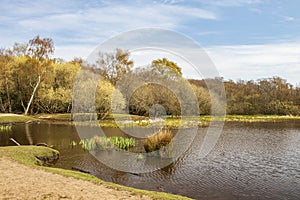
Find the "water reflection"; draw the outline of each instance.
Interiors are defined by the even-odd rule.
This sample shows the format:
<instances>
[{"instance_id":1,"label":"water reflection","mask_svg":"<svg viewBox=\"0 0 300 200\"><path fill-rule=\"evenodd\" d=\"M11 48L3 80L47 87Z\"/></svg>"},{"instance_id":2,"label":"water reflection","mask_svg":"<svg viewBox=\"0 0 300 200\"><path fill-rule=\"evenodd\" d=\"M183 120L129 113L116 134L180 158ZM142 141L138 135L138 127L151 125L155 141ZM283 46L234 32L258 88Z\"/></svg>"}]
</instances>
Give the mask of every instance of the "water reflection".
<instances>
[{"instance_id":1,"label":"water reflection","mask_svg":"<svg viewBox=\"0 0 300 200\"><path fill-rule=\"evenodd\" d=\"M28 140L29 145L33 145L33 139L32 139L29 127L29 124L25 124L25 130L26 136Z\"/></svg>"},{"instance_id":2,"label":"water reflection","mask_svg":"<svg viewBox=\"0 0 300 200\"><path fill-rule=\"evenodd\" d=\"M165 168L149 173L136 174L120 172L107 167L78 146L72 148L69 143L73 140L78 141L80 140L74 127L69 125L41 124L29 124L27 128L23 125L15 125L11 132L0 132L0 145L15 145L9 140L10 136L22 144L37 143L46 143L54 146L61 151L61 157L56 166L69 169L75 166L88 172L104 180L144 189L170 192L187 196L198 199L300 199L300 121L285 121L275 123L226 123L222 134L214 150L206 157L202 159L199 156L201 145L207 129L200 129L190 149L175 162ZM127 136L117 129L108 129L102 129L107 136ZM85 127L87 134L93 135L93 128ZM102 152L101 156L113 156L115 155Z\"/></svg>"}]
</instances>

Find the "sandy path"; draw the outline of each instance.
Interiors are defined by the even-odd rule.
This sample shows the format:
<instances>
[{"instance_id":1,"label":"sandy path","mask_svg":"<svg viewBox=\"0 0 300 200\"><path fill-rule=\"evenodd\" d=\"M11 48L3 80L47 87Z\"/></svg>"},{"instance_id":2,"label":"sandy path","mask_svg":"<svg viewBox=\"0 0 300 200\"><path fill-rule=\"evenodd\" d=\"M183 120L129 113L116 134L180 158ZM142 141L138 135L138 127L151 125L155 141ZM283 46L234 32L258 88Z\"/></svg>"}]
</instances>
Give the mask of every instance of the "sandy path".
<instances>
[{"instance_id":1,"label":"sandy path","mask_svg":"<svg viewBox=\"0 0 300 200\"><path fill-rule=\"evenodd\" d=\"M9 116L23 116L21 115L9 113L0 113L0 117L4 116L2 117Z\"/></svg>"},{"instance_id":2,"label":"sandy path","mask_svg":"<svg viewBox=\"0 0 300 200\"><path fill-rule=\"evenodd\" d=\"M0 199L64 199L125 199L150 199L149 197L145 196L134 195L127 191L120 191L108 188L103 185L98 185L91 182L76 179L33 168L23 165L5 158L0 158Z\"/></svg>"}]
</instances>

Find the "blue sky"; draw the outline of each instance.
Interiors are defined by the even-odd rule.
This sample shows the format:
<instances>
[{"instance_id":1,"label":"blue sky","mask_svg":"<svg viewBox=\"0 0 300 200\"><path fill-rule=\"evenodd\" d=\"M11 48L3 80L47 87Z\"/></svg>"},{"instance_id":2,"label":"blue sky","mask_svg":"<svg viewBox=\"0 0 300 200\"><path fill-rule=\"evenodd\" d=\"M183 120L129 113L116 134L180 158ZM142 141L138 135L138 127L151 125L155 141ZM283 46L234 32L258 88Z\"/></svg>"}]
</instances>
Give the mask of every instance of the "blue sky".
<instances>
[{"instance_id":1,"label":"blue sky","mask_svg":"<svg viewBox=\"0 0 300 200\"><path fill-rule=\"evenodd\" d=\"M215 64L221 76L227 79L257 79L265 77L280 76L295 84L300 84L300 11L300 1L296 0L195 0L188 1L178 0L151 1L143 0L130 1L126 0L122 1L52 0L31 1L15 0L0 0L0 32L1 42L0 47L11 47L14 42L26 42L38 34L42 37L50 37L54 40L56 48L55 57L60 57L69 60L76 56L86 58L96 46L108 38L125 31L146 27L160 27L180 32L197 41L207 52Z\"/></svg>"}]
</instances>

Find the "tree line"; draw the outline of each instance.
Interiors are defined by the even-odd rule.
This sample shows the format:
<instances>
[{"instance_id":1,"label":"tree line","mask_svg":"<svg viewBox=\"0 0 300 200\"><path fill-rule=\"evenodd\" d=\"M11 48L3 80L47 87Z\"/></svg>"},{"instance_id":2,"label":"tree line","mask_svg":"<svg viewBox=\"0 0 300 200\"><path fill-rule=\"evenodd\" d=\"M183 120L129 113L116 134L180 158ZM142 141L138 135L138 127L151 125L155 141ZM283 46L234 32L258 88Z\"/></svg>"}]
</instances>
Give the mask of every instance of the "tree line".
<instances>
[{"instance_id":1,"label":"tree line","mask_svg":"<svg viewBox=\"0 0 300 200\"><path fill-rule=\"evenodd\" d=\"M210 81L217 82L222 81L225 87L226 95L226 104L227 102L226 112L227 114L250 115L255 115L259 114L268 115L300 115L300 88L296 87L289 83L285 80L279 77L268 78L260 79L256 81L250 80L251 81L240 80L236 82L232 81L225 81L221 79L199 80L189 80L191 83L196 85L200 88L205 88L205 82Z\"/></svg>"},{"instance_id":2,"label":"tree line","mask_svg":"<svg viewBox=\"0 0 300 200\"><path fill-rule=\"evenodd\" d=\"M55 49L51 38L41 38L37 36L24 44L15 43L12 48L0 49L0 111L8 113L27 113L31 114L44 113L68 113L72 111L74 100L71 95L81 98L81 102L88 102L92 94L76 95L73 89L76 80L79 88L78 93L83 93L84 89L92 84L96 85L94 108L97 112L99 120L104 118L114 110L126 110L132 114L147 116L159 114L176 115L188 115L194 113L193 105L197 102L200 114L210 115L212 104L222 107L226 106L219 97L219 83L224 84L227 98L227 114L241 114L250 115L257 114L300 115L300 88L290 84L285 80L279 77L266 78L255 81L226 81L221 78L198 80L187 80L182 77L181 67L174 62L164 58L154 60L148 66L134 67L134 63L130 58L130 53L125 50L117 49L111 53L100 52L97 61L91 64L85 62L80 58L75 58L71 61L66 61L52 57ZM78 79L78 74L83 72L98 75L103 78L92 80ZM206 84L217 85L208 90ZM160 105L164 109L159 109L153 105ZM91 112L85 108L84 112Z\"/></svg>"}]
</instances>

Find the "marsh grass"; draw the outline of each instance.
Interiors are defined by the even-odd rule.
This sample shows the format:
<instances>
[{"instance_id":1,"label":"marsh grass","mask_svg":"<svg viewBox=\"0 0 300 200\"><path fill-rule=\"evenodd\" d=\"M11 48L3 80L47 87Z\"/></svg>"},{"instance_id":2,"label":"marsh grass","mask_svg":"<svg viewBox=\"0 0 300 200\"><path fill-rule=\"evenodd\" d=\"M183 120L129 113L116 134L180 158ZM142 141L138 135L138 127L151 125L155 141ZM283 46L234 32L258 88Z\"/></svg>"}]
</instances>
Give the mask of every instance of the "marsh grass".
<instances>
[{"instance_id":1,"label":"marsh grass","mask_svg":"<svg viewBox=\"0 0 300 200\"><path fill-rule=\"evenodd\" d=\"M174 136L173 135L169 129L163 129L165 130L161 130L157 133L148 137L148 138L143 140L142 143L146 152L148 153L151 152L160 151L164 151L171 150L166 147L169 143L170 143Z\"/></svg>"}]
</instances>

